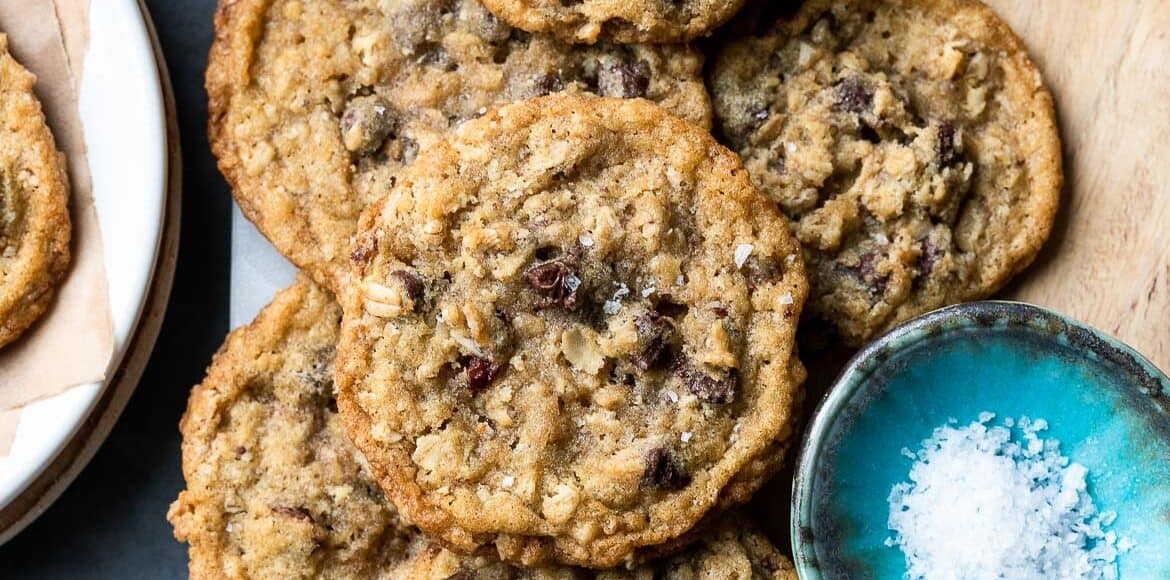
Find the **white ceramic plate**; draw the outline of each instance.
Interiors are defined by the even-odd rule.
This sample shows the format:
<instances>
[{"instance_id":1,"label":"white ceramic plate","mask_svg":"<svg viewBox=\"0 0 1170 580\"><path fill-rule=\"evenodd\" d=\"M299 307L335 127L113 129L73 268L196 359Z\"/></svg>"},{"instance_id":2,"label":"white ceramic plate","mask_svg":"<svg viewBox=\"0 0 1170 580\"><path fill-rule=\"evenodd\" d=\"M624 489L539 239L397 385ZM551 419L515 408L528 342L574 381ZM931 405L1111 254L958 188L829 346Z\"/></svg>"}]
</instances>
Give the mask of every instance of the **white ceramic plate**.
<instances>
[{"instance_id":1,"label":"white ceramic plate","mask_svg":"<svg viewBox=\"0 0 1170 580\"><path fill-rule=\"evenodd\" d=\"M151 41L137 0L101 0L91 8L89 46L83 68L79 104L93 184L93 194L102 232L115 343L110 369L117 369L140 316L155 268L161 233L167 181L167 152L165 108ZM23 410L11 452L0 461L0 508L9 504L44 470L71 438L98 400L105 384L92 384L73 388L60 395L34 403Z\"/></svg>"}]
</instances>

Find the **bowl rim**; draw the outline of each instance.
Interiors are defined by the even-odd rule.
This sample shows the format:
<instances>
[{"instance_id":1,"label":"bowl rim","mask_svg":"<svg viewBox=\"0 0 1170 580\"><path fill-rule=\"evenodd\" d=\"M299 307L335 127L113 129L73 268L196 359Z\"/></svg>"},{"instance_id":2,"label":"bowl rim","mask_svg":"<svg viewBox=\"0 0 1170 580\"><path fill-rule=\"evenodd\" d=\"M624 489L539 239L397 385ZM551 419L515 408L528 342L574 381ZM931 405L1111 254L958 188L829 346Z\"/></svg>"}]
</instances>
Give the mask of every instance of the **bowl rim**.
<instances>
[{"instance_id":1,"label":"bowl rim","mask_svg":"<svg viewBox=\"0 0 1170 580\"><path fill-rule=\"evenodd\" d=\"M936 309L905 322L866 344L851 357L816 407L802 440L793 481L790 511L790 534L796 571L802 580L822 580L822 576L816 554L812 521L812 491L818 462L830 428L840 413L869 375L890 358L884 353L903 350L923 342L938 339L944 332L977 327L990 328L1002 327L1002 323L1052 337L1065 334L1075 346L1087 349L1121 367L1136 380L1126 384L1135 384L1166 413L1170 415L1170 378L1153 363L1130 346L1098 329L1047 308L1020 301L989 300L964 303Z\"/></svg>"}]
</instances>

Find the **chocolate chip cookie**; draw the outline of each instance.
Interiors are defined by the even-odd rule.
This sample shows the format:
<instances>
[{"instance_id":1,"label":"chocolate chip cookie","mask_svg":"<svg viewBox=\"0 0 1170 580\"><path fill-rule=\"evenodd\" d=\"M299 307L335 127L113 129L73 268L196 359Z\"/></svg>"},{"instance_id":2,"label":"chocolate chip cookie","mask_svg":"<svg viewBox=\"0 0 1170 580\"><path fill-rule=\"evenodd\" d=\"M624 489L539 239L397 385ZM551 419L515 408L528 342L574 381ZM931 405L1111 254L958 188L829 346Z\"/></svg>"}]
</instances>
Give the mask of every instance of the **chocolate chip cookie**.
<instances>
[{"instance_id":1,"label":"chocolate chip cookie","mask_svg":"<svg viewBox=\"0 0 1170 580\"><path fill-rule=\"evenodd\" d=\"M400 170L449 129L504 102L556 92L591 93L610 97L645 97L696 123L709 126L710 104L701 78L702 56L687 46L629 46L607 43L578 48L544 35L532 35L501 23L476 0L224 0L216 13L216 35L207 72L212 148L241 208L282 253L324 285L334 287L337 276L345 272L351 240L361 209L393 188Z\"/></svg>"},{"instance_id":2,"label":"chocolate chip cookie","mask_svg":"<svg viewBox=\"0 0 1170 580\"><path fill-rule=\"evenodd\" d=\"M711 75L718 129L729 144L742 155L755 183L788 215L805 252L812 289L807 315L829 322L848 343L857 345L899 322L940 306L989 296L1032 261L1052 227L1063 179L1059 140L1051 96L1020 41L988 7L972 0L809 0L793 15L765 26L762 33L732 41L717 58Z\"/></svg>"},{"instance_id":3,"label":"chocolate chip cookie","mask_svg":"<svg viewBox=\"0 0 1170 580\"><path fill-rule=\"evenodd\" d=\"M400 174L396 187L364 213L352 257L353 272L341 298L345 312L337 366L338 403L349 432L395 504L419 527L464 553L491 546L504 560L529 565L550 561L590 567L617 566L640 549L680 538L708 513L745 499L776 466L788 438L804 372L794 354L794 329L807 292L802 260L782 213L753 187L738 158L701 129L647 101L555 95L509 105L463 125Z\"/></svg>"},{"instance_id":4,"label":"chocolate chip cookie","mask_svg":"<svg viewBox=\"0 0 1170 580\"><path fill-rule=\"evenodd\" d=\"M332 395L332 371L341 311L329 293L309 282L303 281L279 294L251 325L233 332L217 354L203 382L193 390L181 427L183 438L183 469L187 486L167 513L178 539L189 544L191 578L367 578L379 576L405 558L406 547L415 532L402 522L364 466L364 461L344 434Z\"/></svg>"},{"instance_id":5,"label":"chocolate chip cookie","mask_svg":"<svg viewBox=\"0 0 1170 580\"><path fill-rule=\"evenodd\" d=\"M601 37L625 43L651 42L656 43L684 42L706 35L732 17L743 6L743 0L483 0L490 10L506 22L527 31L552 33L566 41L593 44Z\"/></svg>"},{"instance_id":6,"label":"chocolate chip cookie","mask_svg":"<svg viewBox=\"0 0 1170 580\"><path fill-rule=\"evenodd\" d=\"M36 78L9 54L7 36L0 33L0 346L4 346L17 338L49 308L58 285L66 275L70 261L71 220L68 209L69 187L63 157L58 151L39 102L33 91Z\"/></svg>"},{"instance_id":7,"label":"chocolate chip cookie","mask_svg":"<svg viewBox=\"0 0 1170 580\"><path fill-rule=\"evenodd\" d=\"M473 578L477 580L548 579L576 579L617 580L626 579L659 580L736 579L749 580L796 580L797 576L790 560L779 552L753 525L741 516L734 514L725 517L715 528L703 534L700 540L687 550L673 557L627 569L595 571L557 566L540 569L523 569L502 563L491 557L461 556L419 537L411 549L411 555L397 571L400 577L422 580Z\"/></svg>"}]
</instances>

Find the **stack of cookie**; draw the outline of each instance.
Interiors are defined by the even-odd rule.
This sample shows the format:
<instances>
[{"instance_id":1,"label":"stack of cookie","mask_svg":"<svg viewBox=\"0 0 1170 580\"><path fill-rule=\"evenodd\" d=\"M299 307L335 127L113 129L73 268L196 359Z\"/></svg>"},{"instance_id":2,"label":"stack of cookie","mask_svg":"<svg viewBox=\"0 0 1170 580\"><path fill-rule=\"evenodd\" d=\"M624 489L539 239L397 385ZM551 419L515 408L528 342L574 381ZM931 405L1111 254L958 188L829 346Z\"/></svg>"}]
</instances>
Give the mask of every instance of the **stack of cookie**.
<instances>
[{"instance_id":1,"label":"stack of cookie","mask_svg":"<svg viewBox=\"0 0 1170 580\"><path fill-rule=\"evenodd\" d=\"M185 489L168 514L179 538L190 543L192 576L453 578L530 576L792 578L792 566L738 510L782 464L799 430L804 370L796 355L797 324L822 325L852 345L926 309L988 295L1031 260L1050 229L1062 177L1051 100L1018 41L990 11L973 0L811 0L790 15L754 5L708 44L715 55L705 83L701 52L683 42L709 34L741 7L737 1L581 0L238 0L221 3L208 77L213 148L242 208L268 238L306 273L247 326L231 334L192 398L182 423Z\"/></svg>"}]
</instances>

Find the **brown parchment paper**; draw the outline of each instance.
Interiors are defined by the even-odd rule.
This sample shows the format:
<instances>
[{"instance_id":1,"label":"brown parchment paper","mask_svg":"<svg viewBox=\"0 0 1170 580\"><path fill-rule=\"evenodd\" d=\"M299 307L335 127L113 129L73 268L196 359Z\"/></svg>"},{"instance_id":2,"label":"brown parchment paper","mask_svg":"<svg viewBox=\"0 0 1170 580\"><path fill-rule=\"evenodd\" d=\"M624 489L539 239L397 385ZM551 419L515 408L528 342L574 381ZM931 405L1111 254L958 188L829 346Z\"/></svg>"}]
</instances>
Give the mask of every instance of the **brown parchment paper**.
<instances>
[{"instance_id":1,"label":"brown parchment paper","mask_svg":"<svg viewBox=\"0 0 1170 580\"><path fill-rule=\"evenodd\" d=\"M0 456L8 454L22 406L60 393L72 387L104 379L114 344L100 228L94 206L82 127L77 106L80 71L87 45L89 0L24 0L16 2L1 0L0 5L0 31L9 35L10 50L18 61L38 76L36 89L59 148L65 153L71 182L71 213L73 221L73 262L67 278L59 289L54 306L23 338L0 351Z\"/></svg>"}]
</instances>

